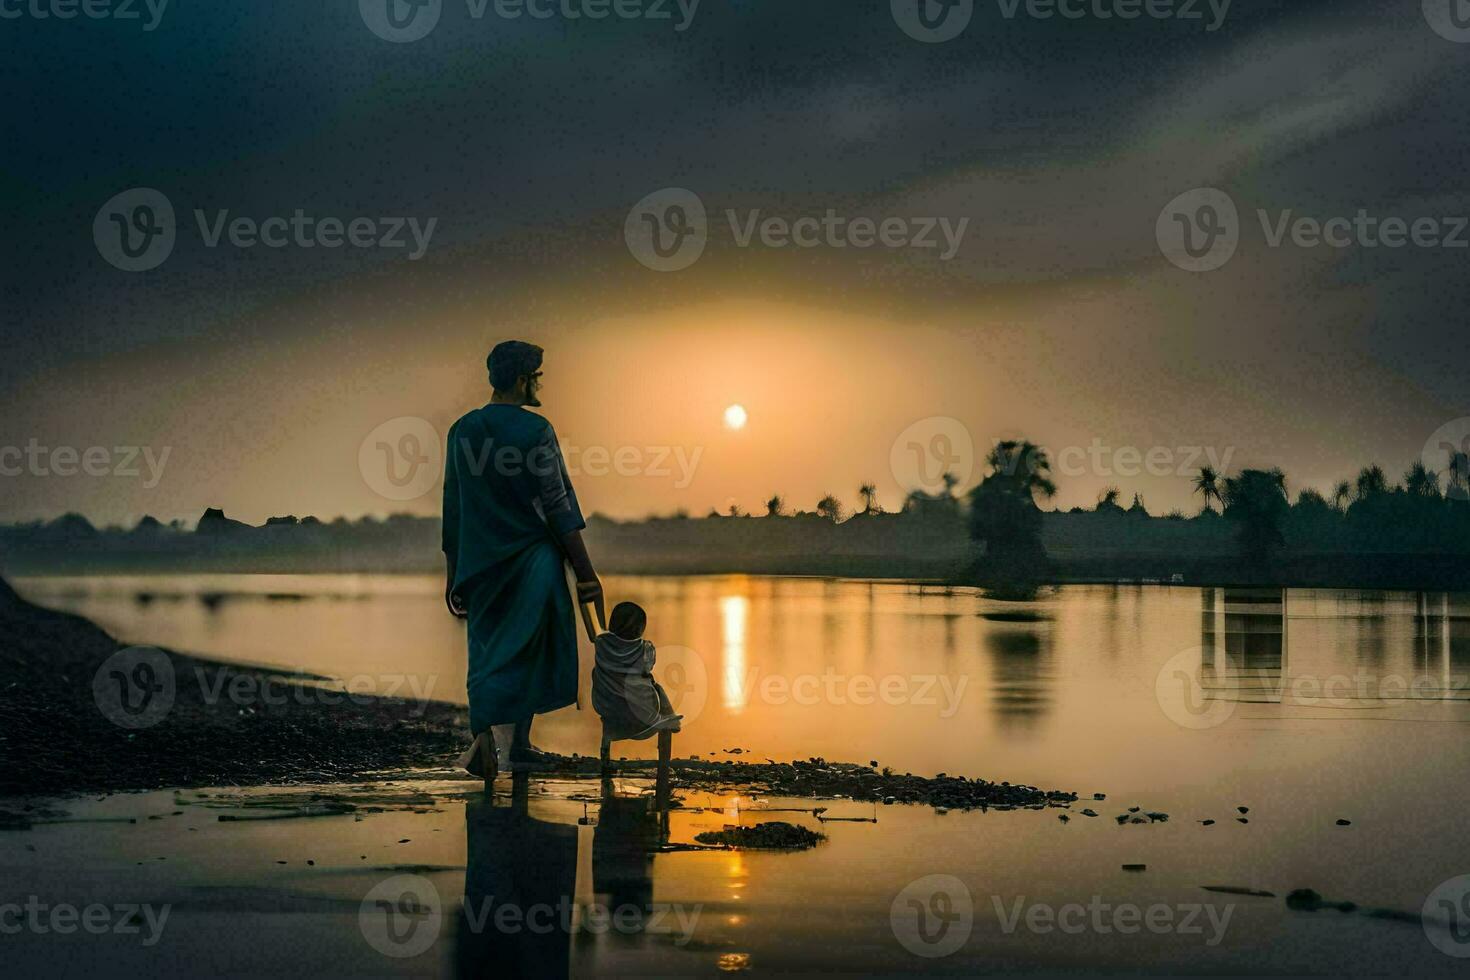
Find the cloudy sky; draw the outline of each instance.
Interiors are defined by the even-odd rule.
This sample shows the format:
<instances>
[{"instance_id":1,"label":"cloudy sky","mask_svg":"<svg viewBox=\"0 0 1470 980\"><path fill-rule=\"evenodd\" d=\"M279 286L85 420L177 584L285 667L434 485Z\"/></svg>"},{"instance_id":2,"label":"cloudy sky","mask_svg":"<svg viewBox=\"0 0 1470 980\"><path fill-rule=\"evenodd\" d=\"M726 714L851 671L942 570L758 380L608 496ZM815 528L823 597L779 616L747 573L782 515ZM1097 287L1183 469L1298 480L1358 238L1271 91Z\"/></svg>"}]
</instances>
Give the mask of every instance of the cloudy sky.
<instances>
[{"instance_id":1,"label":"cloudy sky","mask_svg":"<svg viewBox=\"0 0 1470 980\"><path fill-rule=\"evenodd\" d=\"M1077 17L1037 17L1005 0L977 0L952 39L915 38L914 0L621 1L645 16L592 18L598 0L556 0L545 18L504 16L474 0L442 0L424 37L388 40L387 0L136 3L139 19L47 16L49 0L0 4L4 225L0 520L34 519L77 509L100 522L196 516L208 505L254 522L274 514L437 513L436 485L398 486L373 470L379 442L398 452L404 432L435 433L488 397L482 360L494 341L518 336L547 346L545 410L570 448L584 507L620 516L737 505L756 510L773 491L806 508L827 490L849 499L869 479L892 507L913 480L908 444L943 448L972 483L982 474L960 445L1019 435L1047 445L1060 464L1058 506L1090 505L1105 484L1143 492L1151 510L1190 509L1188 472L1203 461L1284 467L1293 486L1327 486L1369 460L1401 473L1442 425L1470 415L1466 378L1470 191L1462 173L1470 146L1470 46L1434 0L1246 0L1124 20L1129 0L1072 0ZM1173 202L1197 188L1216 188L1237 214L1199 272L1166 256ZM693 264L663 272L639 262L642 215L669 222L667 187L703 209ZM164 227L148 269L129 272L119 235ZM805 244L744 230L770 218L829 222ZM1377 235L1386 218L1421 228L1420 239L1389 248ZM1339 244L1317 244L1299 219L1336 223ZM435 11L392 0L411 34ZM890 243L863 238L858 218L891 228ZM721 422L729 404L748 409L742 431ZM1185 196L1184 214L1203 223L1200 199Z\"/></svg>"}]
</instances>

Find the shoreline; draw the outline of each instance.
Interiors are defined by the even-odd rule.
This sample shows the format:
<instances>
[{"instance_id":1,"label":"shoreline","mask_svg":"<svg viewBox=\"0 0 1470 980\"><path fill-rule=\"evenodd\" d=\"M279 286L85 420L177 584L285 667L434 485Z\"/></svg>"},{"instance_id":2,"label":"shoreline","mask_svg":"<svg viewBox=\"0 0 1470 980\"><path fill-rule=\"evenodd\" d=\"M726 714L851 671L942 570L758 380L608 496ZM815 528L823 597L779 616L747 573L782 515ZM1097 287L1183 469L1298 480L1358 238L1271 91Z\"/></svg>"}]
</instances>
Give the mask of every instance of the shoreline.
<instances>
[{"instance_id":1,"label":"shoreline","mask_svg":"<svg viewBox=\"0 0 1470 980\"><path fill-rule=\"evenodd\" d=\"M7 719L0 741L11 763L0 778L0 800L199 787L337 784L401 778L406 772L436 768L453 774L452 762L468 744L468 708L444 702L330 692L312 683L323 678L226 663L151 647L148 680L168 688L167 708L147 725L120 724L105 681L99 694L93 680L124 646L87 619L30 604L0 579L0 661L10 682L0 689L0 711ZM1075 792L941 774L930 777L823 759L754 762L684 758L670 761L672 786L687 790L742 786L767 794L884 803L914 803L955 809L1065 806L1079 798ZM573 754L532 775L543 778L595 779L602 775L598 758ZM240 686L253 690L263 683L287 688L300 695L254 701L246 708L218 693ZM612 774L650 773L653 762L619 760ZM123 663L124 675L139 665Z\"/></svg>"}]
</instances>

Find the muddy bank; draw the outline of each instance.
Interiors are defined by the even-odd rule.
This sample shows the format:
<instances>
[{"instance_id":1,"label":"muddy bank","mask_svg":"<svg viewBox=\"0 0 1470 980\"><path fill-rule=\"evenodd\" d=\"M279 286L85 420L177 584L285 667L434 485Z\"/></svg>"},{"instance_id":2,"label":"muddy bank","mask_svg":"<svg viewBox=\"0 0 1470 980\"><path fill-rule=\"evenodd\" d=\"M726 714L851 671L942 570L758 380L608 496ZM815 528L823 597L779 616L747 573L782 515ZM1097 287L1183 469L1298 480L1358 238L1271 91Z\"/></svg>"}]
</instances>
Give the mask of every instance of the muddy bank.
<instances>
[{"instance_id":1,"label":"muddy bank","mask_svg":"<svg viewBox=\"0 0 1470 980\"><path fill-rule=\"evenodd\" d=\"M361 778L377 770L409 767L450 759L464 748L465 710L448 704L355 696L326 704L312 678L283 678L276 674L165 652L171 672L172 702L165 716L150 726L127 729L105 716L94 693L94 677L121 644L88 620L30 605L0 580L0 751L8 763L0 772L0 794L37 794L185 786L337 781ZM242 701L219 693L242 681L252 691L269 682L283 697Z\"/></svg>"}]
</instances>

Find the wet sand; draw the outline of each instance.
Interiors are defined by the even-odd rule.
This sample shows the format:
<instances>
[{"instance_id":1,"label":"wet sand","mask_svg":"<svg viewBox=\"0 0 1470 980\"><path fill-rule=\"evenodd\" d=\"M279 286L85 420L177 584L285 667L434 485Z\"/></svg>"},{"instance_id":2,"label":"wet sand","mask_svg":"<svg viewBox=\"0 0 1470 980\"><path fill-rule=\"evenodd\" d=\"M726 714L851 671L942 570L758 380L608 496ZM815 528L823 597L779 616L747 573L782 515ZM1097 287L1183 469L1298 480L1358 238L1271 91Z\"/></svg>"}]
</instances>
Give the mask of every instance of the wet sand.
<instances>
[{"instance_id":1,"label":"wet sand","mask_svg":"<svg viewBox=\"0 0 1470 980\"><path fill-rule=\"evenodd\" d=\"M1228 853L1244 846L1244 827L1205 829L1187 820L1121 827L1105 817L1062 824L1048 811L941 813L935 808L832 800L820 814L807 799L687 791L662 830L648 780L530 779L521 786L503 777L492 799L474 782L425 771L364 784L140 793L52 802L53 822L0 835L0 859L10 891L48 909L63 904L147 909L131 933L23 932L6 939L7 958L17 973L183 976L213 975L431 976L492 970L513 956L540 976L713 974L733 970L885 974L1109 971L1326 973L1411 972L1448 976L1459 964L1430 947L1414 913L1398 918L1292 907L1290 870L1246 872ZM775 819L820 832L827 839L801 853L701 848L696 835ZM1086 908L1091 902L1105 930L1035 931L1025 917L1033 906ZM495 911L508 902L524 909L565 907L568 925L539 936ZM1173 909L1174 931L1112 928L1119 910ZM1018 844L1052 850L1059 858L1049 867L1020 866L1006 857ZM947 935L917 927L914 907L951 916ZM1226 858L1184 857L1207 844ZM948 934L962 940L937 956ZM351 809L325 814L327 802Z\"/></svg>"}]
</instances>

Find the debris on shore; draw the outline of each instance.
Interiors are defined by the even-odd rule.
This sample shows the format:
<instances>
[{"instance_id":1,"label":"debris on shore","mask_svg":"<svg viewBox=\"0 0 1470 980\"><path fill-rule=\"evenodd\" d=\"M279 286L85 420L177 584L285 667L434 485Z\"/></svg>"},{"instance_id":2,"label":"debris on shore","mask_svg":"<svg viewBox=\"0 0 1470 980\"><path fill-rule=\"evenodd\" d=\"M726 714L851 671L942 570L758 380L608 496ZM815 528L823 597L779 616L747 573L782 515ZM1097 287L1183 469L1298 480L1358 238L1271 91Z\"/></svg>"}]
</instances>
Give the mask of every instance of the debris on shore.
<instances>
[{"instance_id":1,"label":"debris on shore","mask_svg":"<svg viewBox=\"0 0 1470 980\"><path fill-rule=\"evenodd\" d=\"M781 821L773 821L747 826L728 826L718 831L706 831L695 835L695 840L701 844L723 845L735 848L750 849L794 850L810 848L827 839L824 835L804 827Z\"/></svg>"}]
</instances>

